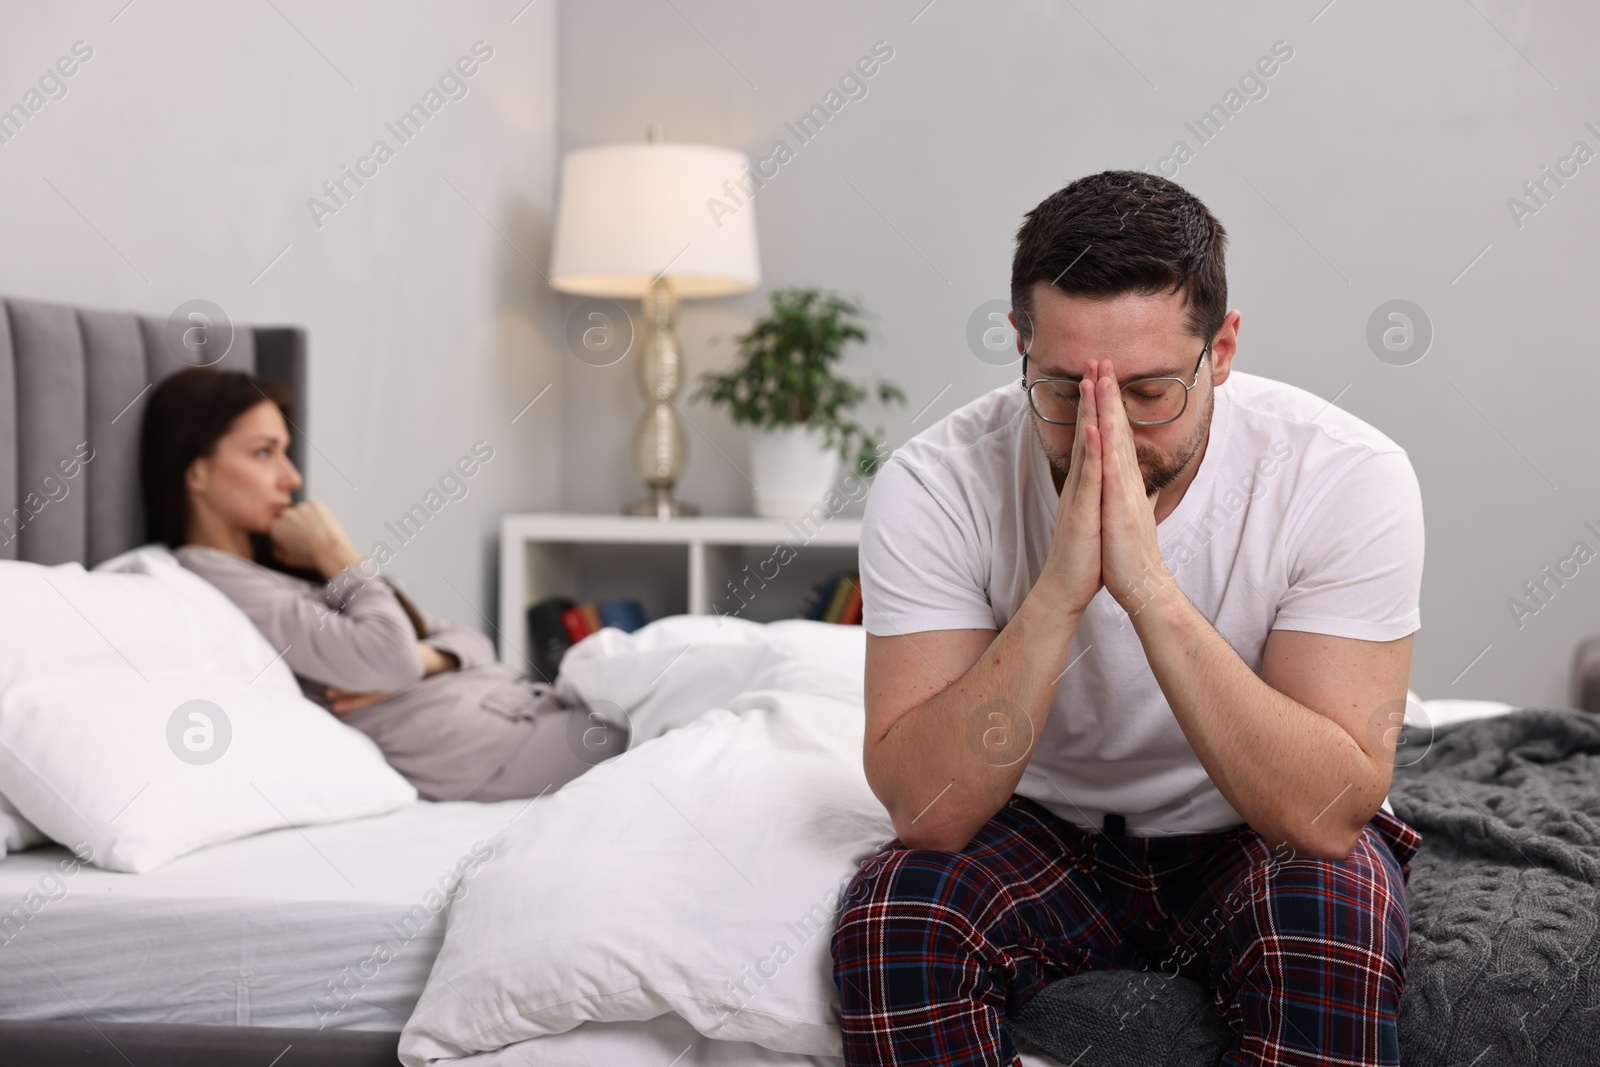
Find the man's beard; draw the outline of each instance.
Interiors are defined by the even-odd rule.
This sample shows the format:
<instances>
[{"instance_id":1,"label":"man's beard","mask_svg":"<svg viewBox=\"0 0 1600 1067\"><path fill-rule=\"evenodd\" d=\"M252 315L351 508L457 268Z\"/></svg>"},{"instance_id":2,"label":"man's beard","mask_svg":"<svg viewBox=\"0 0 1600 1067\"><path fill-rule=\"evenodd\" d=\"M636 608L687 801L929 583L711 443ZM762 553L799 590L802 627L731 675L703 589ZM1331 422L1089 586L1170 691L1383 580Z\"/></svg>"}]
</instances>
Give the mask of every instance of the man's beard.
<instances>
[{"instance_id":1,"label":"man's beard","mask_svg":"<svg viewBox=\"0 0 1600 1067\"><path fill-rule=\"evenodd\" d=\"M1198 421L1195 431L1174 454L1163 453L1149 446L1135 442L1135 450L1147 495L1167 487L1178 479L1205 442L1214 411L1214 393L1208 396L1204 413ZM1054 473L1064 482L1070 470L1070 451L1057 453L1045 446L1035 421L1035 435L1041 446Z\"/></svg>"}]
</instances>

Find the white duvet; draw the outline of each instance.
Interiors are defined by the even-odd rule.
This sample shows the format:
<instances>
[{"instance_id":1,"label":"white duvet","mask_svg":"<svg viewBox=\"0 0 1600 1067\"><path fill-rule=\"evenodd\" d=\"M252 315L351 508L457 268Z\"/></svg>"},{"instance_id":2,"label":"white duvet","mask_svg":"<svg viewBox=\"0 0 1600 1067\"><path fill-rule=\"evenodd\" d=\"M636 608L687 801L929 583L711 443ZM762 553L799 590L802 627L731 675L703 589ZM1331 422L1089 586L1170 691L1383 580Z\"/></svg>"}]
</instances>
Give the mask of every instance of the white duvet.
<instances>
[{"instance_id":1,"label":"white duvet","mask_svg":"<svg viewBox=\"0 0 1600 1067\"><path fill-rule=\"evenodd\" d=\"M631 634L607 627L581 641L564 656L555 685L563 693L604 709L616 709L630 721L634 744L697 719L704 712L722 707L739 693L763 689L813 694L859 704L863 701L865 633L862 628L795 619L761 624L733 617L680 615L662 618Z\"/></svg>"},{"instance_id":2,"label":"white duvet","mask_svg":"<svg viewBox=\"0 0 1600 1067\"><path fill-rule=\"evenodd\" d=\"M704 1036L755 1043L782 1052L839 1056L841 1049L828 943L845 886L859 865L894 835L887 815L869 791L861 767L862 706L822 696L768 691L749 693L592 771L530 809L491 844L498 859L450 914L444 946L400 1042L402 1063L434 1063L568 1030L586 1021L640 1021L675 1012Z\"/></svg>"}]
</instances>

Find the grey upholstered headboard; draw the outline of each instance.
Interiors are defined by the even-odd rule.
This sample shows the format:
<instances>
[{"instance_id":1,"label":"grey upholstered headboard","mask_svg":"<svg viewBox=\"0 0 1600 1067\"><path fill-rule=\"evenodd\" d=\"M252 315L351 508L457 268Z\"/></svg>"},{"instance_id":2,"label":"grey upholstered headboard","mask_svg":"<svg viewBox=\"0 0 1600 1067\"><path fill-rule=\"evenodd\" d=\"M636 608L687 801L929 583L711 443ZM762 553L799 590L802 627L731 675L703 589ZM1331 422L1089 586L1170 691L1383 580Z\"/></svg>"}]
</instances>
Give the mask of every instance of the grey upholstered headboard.
<instances>
[{"instance_id":1,"label":"grey upholstered headboard","mask_svg":"<svg viewBox=\"0 0 1600 1067\"><path fill-rule=\"evenodd\" d=\"M76 561L88 567L145 541L139 482L140 427L149 386L187 365L166 341L166 320L127 313L0 298L0 558L52 564ZM301 429L306 425L306 338L301 329L234 326L232 344L215 367L254 372L287 388L294 401L291 458L303 471ZM214 364L202 354L195 362Z\"/></svg>"}]
</instances>

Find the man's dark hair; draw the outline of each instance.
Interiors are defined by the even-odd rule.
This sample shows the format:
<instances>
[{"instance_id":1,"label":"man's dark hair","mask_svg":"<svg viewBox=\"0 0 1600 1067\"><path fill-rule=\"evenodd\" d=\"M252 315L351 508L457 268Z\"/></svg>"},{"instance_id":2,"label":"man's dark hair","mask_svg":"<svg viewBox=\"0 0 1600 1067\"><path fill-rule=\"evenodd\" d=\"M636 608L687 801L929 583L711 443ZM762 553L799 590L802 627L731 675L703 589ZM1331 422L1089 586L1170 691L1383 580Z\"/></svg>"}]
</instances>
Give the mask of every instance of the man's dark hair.
<instances>
[{"instance_id":1,"label":"man's dark hair","mask_svg":"<svg viewBox=\"0 0 1600 1067\"><path fill-rule=\"evenodd\" d=\"M1105 298L1126 293L1151 295L1182 290L1188 331L1198 338L1209 339L1221 328L1227 312L1225 261L1226 231L1201 201L1173 181L1141 171L1109 170L1077 179L1030 210L1018 232L1012 272L1011 298L1024 344L1032 339L1033 285L1041 280L1068 294Z\"/></svg>"}]
</instances>

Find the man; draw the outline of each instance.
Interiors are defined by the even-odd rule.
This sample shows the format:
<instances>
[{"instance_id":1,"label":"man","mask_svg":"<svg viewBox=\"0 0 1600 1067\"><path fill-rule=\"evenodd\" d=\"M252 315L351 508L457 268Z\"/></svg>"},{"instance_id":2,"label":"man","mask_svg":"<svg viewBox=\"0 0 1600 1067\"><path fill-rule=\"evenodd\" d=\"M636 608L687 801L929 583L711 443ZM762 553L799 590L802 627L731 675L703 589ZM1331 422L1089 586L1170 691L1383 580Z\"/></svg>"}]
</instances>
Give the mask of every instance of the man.
<instances>
[{"instance_id":1,"label":"man","mask_svg":"<svg viewBox=\"0 0 1600 1067\"><path fill-rule=\"evenodd\" d=\"M1004 1018L1051 980L1099 967L1182 973L1206 983L1238 1043L1227 1064L1398 1064L1396 1025L1408 934L1403 881L1421 838L1383 806L1406 688L1424 552L1420 490L1403 449L1360 420L1301 389L1233 370L1241 313L1226 310L1225 231L1201 202L1172 182L1142 172L1109 171L1072 182L1029 213L1018 235L1011 291L1024 377L967 404L896 451L879 474L868 503L860 558L867 642L865 771L899 835L853 879L832 943L849 1064L1016 1064Z\"/></svg>"}]
</instances>

